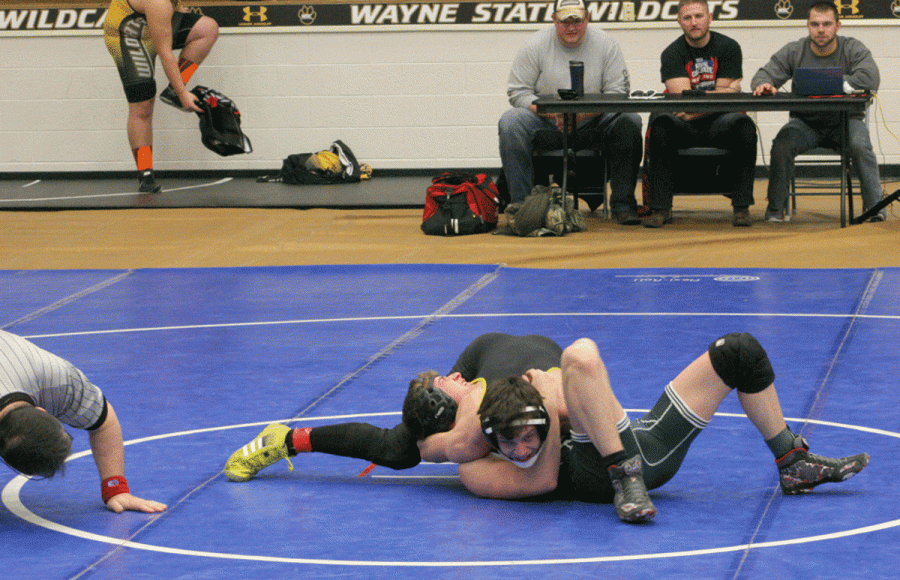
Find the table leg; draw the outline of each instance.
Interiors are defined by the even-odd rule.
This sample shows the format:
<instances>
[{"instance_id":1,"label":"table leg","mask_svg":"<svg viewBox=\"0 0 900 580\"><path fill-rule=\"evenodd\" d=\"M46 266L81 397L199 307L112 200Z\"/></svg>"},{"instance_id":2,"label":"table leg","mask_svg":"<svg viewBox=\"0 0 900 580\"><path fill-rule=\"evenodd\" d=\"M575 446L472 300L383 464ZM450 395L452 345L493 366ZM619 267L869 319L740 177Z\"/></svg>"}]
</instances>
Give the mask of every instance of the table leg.
<instances>
[{"instance_id":1,"label":"table leg","mask_svg":"<svg viewBox=\"0 0 900 580\"><path fill-rule=\"evenodd\" d=\"M847 192L848 188L847 177L847 172L849 164L847 146L849 142L849 113L846 111L841 111L840 115L841 121L841 165L840 170L841 176L840 205L840 222L842 228L847 226L847 215L846 211L847 203Z\"/></svg>"},{"instance_id":2,"label":"table leg","mask_svg":"<svg viewBox=\"0 0 900 580\"><path fill-rule=\"evenodd\" d=\"M574 144L576 125L575 114L571 113L563 113L563 173L561 182L560 197L556 202L562 207L565 207L565 202L568 190L568 182L570 158L569 151L570 151L569 142L570 131L571 131L573 143Z\"/></svg>"}]
</instances>

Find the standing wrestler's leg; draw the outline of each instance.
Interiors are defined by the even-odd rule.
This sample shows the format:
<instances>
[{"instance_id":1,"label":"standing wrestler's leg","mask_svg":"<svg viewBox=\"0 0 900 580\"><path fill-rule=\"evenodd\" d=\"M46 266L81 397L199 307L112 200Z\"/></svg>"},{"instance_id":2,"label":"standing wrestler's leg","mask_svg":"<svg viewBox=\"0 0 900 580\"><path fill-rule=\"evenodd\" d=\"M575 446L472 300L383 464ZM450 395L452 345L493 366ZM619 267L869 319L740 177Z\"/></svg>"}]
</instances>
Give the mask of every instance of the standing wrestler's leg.
<instances>
[{"instance_id":1,"label":"standing wrestler's leg","mask_svg":"<svg viewBox=\"0 0 900 580\"><path fill-rule=\"evenodd\" d=\"M218 37L219 30L217 22L211 18L203 16L192 26L184 39L175 38L175 48L183 47L179 55L178 64L182 81L185 87L199 66L209 54ZM160 94L160 100L177 108L182 108L182 104L177 94L170 83Z\"/></svg>"},{"instance_id":2,"label":"standing wrestler's leg","mask_svg":"<svg viewBox=\"0 0 900 580\"><path fill-rule=\"evenodd\" d=\"M647 521L655 516L656 510L649 498L642 477L642 461L639 455L629 458L624 450L618 428L627 426L628 417L612 391L607 371L595 343L588 339L579 339L563 351L561 363L563 388L571 426L572 440L584 444L588 438L599 452L615 492L614 503L618 516L624 521L633 523Z\"/></svg>"},{"instance_id":3,"label":"standing wrestler's leg","mask_svg":"<svg viewBox=\"0 0 900 580\"><path fill-rule=\"evenodd\" d=\"M153 177L152 134L152 122L154 106L154 100L152 99L134 103L129 102L127 125L127 135L140 178L139 193L157 193L161 190L161 186L155 182Z\"/></svg>"},{"instance_id":4,"label":"standing wrestler's leg","mask_svg":"<svg viewBox=\"0 0 900 580\"><path fill-rule=\"evenodd\" d=\"M207 57L218 38L219 30L216 21L209 17L204 17L200 18L192 28L186 39L184 47L179 56L199 65Z\"/></svg>"}]
</instances>

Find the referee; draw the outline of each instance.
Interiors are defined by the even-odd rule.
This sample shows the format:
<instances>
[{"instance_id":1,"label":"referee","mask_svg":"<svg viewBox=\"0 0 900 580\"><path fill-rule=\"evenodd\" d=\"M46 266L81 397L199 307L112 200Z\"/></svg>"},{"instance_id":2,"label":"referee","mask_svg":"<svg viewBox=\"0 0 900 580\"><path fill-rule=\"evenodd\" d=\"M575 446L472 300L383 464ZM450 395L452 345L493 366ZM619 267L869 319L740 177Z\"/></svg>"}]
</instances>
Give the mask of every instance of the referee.
<instances>
[{"instance_id":1,"label":"referee","mask_svg":"<svg viewBox=\"0 0 900 580\"><path fill-rule=\"evenodd\" d=\"M94 385L71 363L16 335L0 330L0 457L11 468L26 476L51 477L61 471L71 449L72 436L67 433L62 424L87 430L92 451L101 481L101 496L107 508L117 513L127 510L146 512L158 512L166 510L165 504L131 495L125 475L123 438L121 427L115 412L99 388Z\"/></svg>"}]
</instances>

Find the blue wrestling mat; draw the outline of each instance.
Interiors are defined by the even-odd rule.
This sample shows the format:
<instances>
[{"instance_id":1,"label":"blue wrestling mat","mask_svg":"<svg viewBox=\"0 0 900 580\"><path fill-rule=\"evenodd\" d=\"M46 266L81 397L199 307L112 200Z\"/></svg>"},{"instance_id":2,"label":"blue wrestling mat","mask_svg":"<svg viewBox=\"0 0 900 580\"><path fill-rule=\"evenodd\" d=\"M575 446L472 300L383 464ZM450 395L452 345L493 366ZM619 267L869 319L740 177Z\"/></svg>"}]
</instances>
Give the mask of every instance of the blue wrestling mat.
<instances>
[{"instance_id":1,"label":"blue wrestling mat","mask_svg":"<svg viewBox=\"0 0 900 580\"><path fill-rule=\"evenodd\" d=\"M900 467L896 338L900 332L900 270L529 270L493 266L385 265L112 271L0 271L0 325L75 363L108 396L124 426L128 480L135 495L168 503L169 510L159 515L108 513L100 501L98 476L83 432L75 432L74 453L63 477L31 482L0 466L0 561L4 578L54 580L353 578L404 580L426 578L833 579L884 577L896 564L895 546L900 544L897 471ZM633 419L654 404L665 384L719 336L732 331L752 332L769 351L784 412L792 429L805 435L816 453L838 456L868 451L872 462L857 478L798 497L780 494L773 458L733 395L694 444L677 476L650 494L660 514L647 526L620 524L611 506L566 502L491 501L472 497L459 483L454 465L422 464L412 470L369 469L365 462L313 453L295 457L293 473L283 461L246 484L230 483L221 472L227 457L273 420L306 427L348 420L394 426L410 379L421 369L448 371L467 342L488 331L546 334L564 346L585 335L598 343L617 395Z\"/></svg>"}]
</instances>

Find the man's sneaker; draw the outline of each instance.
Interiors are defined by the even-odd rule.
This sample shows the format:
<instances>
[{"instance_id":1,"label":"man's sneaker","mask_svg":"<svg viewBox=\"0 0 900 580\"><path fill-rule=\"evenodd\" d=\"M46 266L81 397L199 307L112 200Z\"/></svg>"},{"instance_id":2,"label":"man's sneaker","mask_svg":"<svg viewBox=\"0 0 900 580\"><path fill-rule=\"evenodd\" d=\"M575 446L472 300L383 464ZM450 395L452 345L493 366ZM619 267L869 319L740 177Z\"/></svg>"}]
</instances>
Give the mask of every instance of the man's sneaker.
<instances>
[{"instance_id":1,"label":"man's sneaker","mask_svg":"<svg viewBox=\"0 0 900 580\"><path fill-rule=\"evenodd\" d=\"M178 109L182 108L181 102L171 85L169 85L161 92L159 97L162 102Z\"/></svg>"},{"instance_id":2,"label":"man's sneaker","mask_svg":"<svg viewBox=\"0 0 900 580\"><path fill-rule=\"evenodd\" d=\"M886 221L886 214L882 211L872 216L865 221L871 223L883 222Z\"/></svg>"},{"instance_id":3,"label":"man's sneaker","mask_svg":"<svg viewBox=\"0 0 900 580\"><path fill-rule=\"evenodd\" d=\"M621 466L613 465L608 468L609 476L615 491L614 504L618 516L622 521L630 523L639 523L651 520L657 512L648 495L642 476L642 461L640 455L636 455L621 464Z\"/></svg>"},{"instance_id":4,"label":"man's sneaker","mask_svg":"<svg viewBox=\"0 0 900 580\"><path fill-rule=\"evenodd\" d=\"M152 170L148 170L141 173L139 184L139 193L159 193L163 187L155 181Z\"/></svg>"},{"instance_id":5,"label":"man's sneaker","mask_svg":"<svg viewBox=\"0 0 900 580\"><path fill-rule=\"evenodd\" d=\"M661 228L664 224L672 222L672 214L671 210L652 210L651 214L643 219L643 226L650 228Z\"/></svg>"},{"instance_id":6,"label":"man's sneaker","mask_svg":"<svg viewBox=\"0 0 900 580\"><path fill-rule=\"evenodd\" d=\"M748 208L734 208L733 219L733 226L738 227L750 227L752 223L750 215Z\"/></svg>"},{"instance_id":7,"label":"man's sneaker","mask_svg":"<svg viewBox=\"0 0 900 580\"><path fill-rule=\"evenodd\" d=\"M227 462L224 470L225 474L231 481L242 482L250 480L260 471L284 459L288 461L289 469L293 472L293 466L288 457L288 451L285 441L287 435L292 429L279 423L273 423L268 426L252 441L233 453Z\"/></svg>"},{"instance_id":8,"label":"man's sneaker","mask_svg":"<svg viewBox=\"0 0 900 580\"><path fill-rule=\"evenodd\" d=\"M782 223L790 221L791 216L785 213L784 209L778 210L772 210L768 207L765 212L765 221L770 222Z\"/></svg>"},{"instance_id":9,"label":"man's sneaker","mask_svg":"<svg viewBox=\"0 0 900 580\"><path fill-rule=\"evenodd\" d=\"M809 453L807 444L804 438L798 436L795 443L797 447L781 458L776 461L779 471L781 489L784 494L789 495L804 493L823 483L843 481L852 477L862 470L867 464L869 460L869 455L865 453L843 458L830 458Z\"/></svg>"}]
</instances>

